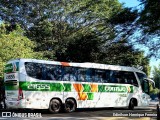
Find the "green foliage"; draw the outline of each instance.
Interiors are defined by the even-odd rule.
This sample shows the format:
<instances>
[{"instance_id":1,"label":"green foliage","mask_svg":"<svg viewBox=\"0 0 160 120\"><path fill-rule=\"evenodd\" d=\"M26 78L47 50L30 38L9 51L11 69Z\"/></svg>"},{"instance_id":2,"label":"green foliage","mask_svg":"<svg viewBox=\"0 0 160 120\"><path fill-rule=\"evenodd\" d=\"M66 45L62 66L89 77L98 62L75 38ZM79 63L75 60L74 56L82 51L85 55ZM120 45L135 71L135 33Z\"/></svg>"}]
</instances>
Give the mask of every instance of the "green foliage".
<instances>
[{"instance_id":1,"label":"green foliage","mask_svg":"<svg viewBox=\"0 0 160 120\"><path fill-rule=\"evenodd\" d=\"M149 57L160 57L160 51L159 47L160 43L160 36L159 38L160 32L160 5L159 0L138 0L141 2L140 5L136 7L139 9L131 8L125 8L114 15L113 16L111 20L111 23L115 25L116 25L116 31L118 35L117 37L120 38L125 38L129 41L136 45L139 44L143 45L149 51L148 54ZM142 6L141 9L139 6Z\"/></svg>"},{"instance_id":2,"label":"green foliage","mask_svg":"<svg viewBox=\"0 0 160 120\"><path fill-rule=\"evenodd\" d=\"M159 90L160 88L160 63L158 66L154 66L153 73L153 80L155 81L155 85Z\"/></svg>"},{"instance_id":3,"label":"green foliage","mask_svg":"<svg viewBox=\"0 0 160 120\"><path fill-rule=\"evenodd\" d=\"M149 92L152 94L156 94L154 95L159 94L159 92L160 92L158 88L156 88L151 91Z\"/></svg>"},{"instance_id":4,"label":"green foliage","mask_svg":"<svg viewBox=\"0 0 160 120\"><path fill-rule=\"evenodd\" d=\"M149 88L150 94L155 94L155 95L159 93L160 91L158 88L153 88L153 84L151 83L149 83Z\"/></svg>"},{"instance_id":5,"label":"green foliage","mask_svg":"<svg viewBox=\"0 0 160 120\"><path fill-rule=\"evenodd\" d=\"M149 59L146 57L144 57L144 53L136 50L134 50L133 46L128 43L128 39L124 36L129 36L135 28L130 26L137 16L137 11L132 11L128 8L122 8L122 5L116 0L56 0L49 0L45 1L37 0L13 0L0 0L0 14L1 18L5 21L13 24L18 23L26 30L25 35L31 40L35 42L35 47L30 46L30 49L42 54L43 57L47 59L52 59L60 61L88 62L97 62L101 63L122 65L131 66L143 66L144 70L148 75L150 70L149 65ZM115 25L123 25L119 27ZM122 34L118 34L119 31Z\"/></svg>"},{"instance_id":6,"label":"green foliage","mask_svg":"<svg viewBox=\"0 0 160 120\"><path fill-rule=\"evenodd\" d=\"M116 65L114 64L125 66L132 66L137 68L141 66L143 68L142 71L144 71L148 76L150 73L149 58L148 58L144 56L144 52L136 50L135 50L133 45L128 43L127 40L124 39L120 41L113 44L107 44L107 47L106 45L104 51L103 49L103 54L104 58L103 58L102 62L107 64L111 64Z\"/></svg>"},{"instance_id":7,"label":"green foliage","mask_svg":"<svg viewBox=\"0 0 160 120\"><path fill-rule=\"evenodd\" d=\"M122 10L116 13L112 16L111 23L113 24L117 24L115 25L120 24L126 23L126 27L127 25L127 23L131 23L136 19L138 15L138 11L137 10L133 10L130 8L123 8Z\"/></svg>"},{"instance_id":8,"label":"green foliage","mask_svg":"<svg viewBox=\"0 0 160 120\"><path fill-rule=\"evenodd\" d=\"M104 41L97 36L93 31L88 32L86 33L79 33L77 34L73 37L72 38L68 44L66 51L66 53L63 58L66 58L66 61L84 62L99 62L100 64L102 55L101 50L101 48L104 42Z\"/></svg>"},{"instance_id":9,"label":"green foliage","mask_svg":"<svg viewBox=\"0 0 160 120\"><path fill-rule=\"evenodd\" d=\"M0 34L1 32L0 37L0 79L2 79L3 73L3 68L6 62L10 60L10 59L23 58L39 58L41 57L39 53L38 54L33 52L33 48L35 47L35 43L31 41L26 37L23 34L24 31L18 26L17 26L16 30L11 31L13 32L8 32L6 28L7 25L2 24L1 26L0 24Z\"/></svg>"},{"instance_id":10,"label":"green foliage","mask_svg":"<svg viewBox=\"0 0 160 120\"><path fill-rule=\"evenodd\" d=\"M141 12L140 14L140 18L138 22L140 22L140 25L141 23L144 27L145 32L150 33L152 33L160 35L159 30L160 32L160 1L158 0L140 0L144 6L144 8Z\"/></svg>"}]
</instances>

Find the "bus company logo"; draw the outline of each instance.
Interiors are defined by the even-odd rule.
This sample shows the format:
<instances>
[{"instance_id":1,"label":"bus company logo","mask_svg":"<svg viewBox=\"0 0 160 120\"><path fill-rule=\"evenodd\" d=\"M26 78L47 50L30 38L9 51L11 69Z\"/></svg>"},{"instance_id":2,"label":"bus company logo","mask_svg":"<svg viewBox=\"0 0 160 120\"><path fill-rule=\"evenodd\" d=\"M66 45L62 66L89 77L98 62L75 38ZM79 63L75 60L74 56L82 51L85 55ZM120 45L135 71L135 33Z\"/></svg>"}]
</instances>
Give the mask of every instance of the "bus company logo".
<instances>
[{"instance_id":1,"label":"bus company logo","mask_svg":"<svg viewBox=\"0 0 160 120\"><path fill-rule=\"evenodd\" d=\"M128 93L126 92L130 93L133 93L133 86L105 86L105 92L123 92Z\"/></svg>"},{"instance_id":2,"label":"bus company logo","mask_svg":"<svg viewBox=\"0 0 160 120\"><path fill-rule=\"evenodd\" d=\"M106 86L105 89L106 92L127 92L127 88L124 86Z\"/></svg>"}]
</instances>

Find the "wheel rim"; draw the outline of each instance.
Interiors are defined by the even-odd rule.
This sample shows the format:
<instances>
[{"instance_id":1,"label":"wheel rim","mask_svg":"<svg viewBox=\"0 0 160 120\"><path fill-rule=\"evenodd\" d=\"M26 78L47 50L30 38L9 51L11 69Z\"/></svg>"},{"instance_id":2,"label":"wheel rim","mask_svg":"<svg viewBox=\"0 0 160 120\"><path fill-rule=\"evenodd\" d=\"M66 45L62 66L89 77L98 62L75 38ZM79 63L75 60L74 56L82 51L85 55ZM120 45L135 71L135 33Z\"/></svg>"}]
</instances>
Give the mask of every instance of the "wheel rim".
<instances>
[{"instance_id":1,"label":"wheel rim","mask_svg":"<svg viewBox=\"0 0 160 120\"><path fill-rule=\"evenodd\" d=\"M60 104L57 102L52 102L51 105L51 109L54 111L56 111L60 109Z\"/></svg>"}]
</instances>

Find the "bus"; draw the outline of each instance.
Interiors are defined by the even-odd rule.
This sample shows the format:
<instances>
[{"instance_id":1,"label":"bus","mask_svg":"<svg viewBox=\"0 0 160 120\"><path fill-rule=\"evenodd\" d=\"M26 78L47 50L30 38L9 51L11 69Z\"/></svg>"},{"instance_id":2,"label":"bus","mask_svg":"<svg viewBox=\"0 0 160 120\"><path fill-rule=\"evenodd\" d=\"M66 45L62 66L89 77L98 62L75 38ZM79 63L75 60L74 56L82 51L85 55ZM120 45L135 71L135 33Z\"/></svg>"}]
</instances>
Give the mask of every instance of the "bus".
<instances>
[{"instance_id":1,"label":"bus","mask_svg":"<svg viewBox=\"0 0 160 120\"><path fill-rule=\"evenodd\" d=\"M5 101L7 108L18 108L41 109L48 109L52 113L57 113L62 110L66 112L72 112L79 108L91 108L114 107L126 107L133 110L135 106L148 106L150 101L149 90L149 83L154 81L147 78L146 74L140 70L133 67L122 66L114 65L110 65L94 63L79 63L51 61L44 60L30 59L15 59L9 61L5 66L4 74L5 88Z\"/></svg>"}]
</instances>

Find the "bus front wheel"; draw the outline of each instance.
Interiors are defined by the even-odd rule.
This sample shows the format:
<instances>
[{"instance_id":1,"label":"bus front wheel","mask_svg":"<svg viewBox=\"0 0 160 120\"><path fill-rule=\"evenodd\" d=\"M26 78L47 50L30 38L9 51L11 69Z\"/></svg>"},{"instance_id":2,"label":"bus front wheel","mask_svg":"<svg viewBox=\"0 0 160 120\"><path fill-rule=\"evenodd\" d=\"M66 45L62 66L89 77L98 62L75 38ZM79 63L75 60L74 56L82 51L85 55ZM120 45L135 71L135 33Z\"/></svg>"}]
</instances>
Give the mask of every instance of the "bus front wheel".
<instances>
[{"instance_id":1,"label":"bus front wheel","mask_svg":"<svg viewBox=\"0 0 160 120\"><path fill-rule=\"evenodd\" d=\"M69 98L69 100L68 98L65 102L65 112L71 112L75 111L76 107L76 104L75 100Z\"/></svg>"},{"instance_id":2,"label":"bus front wheel","mask_svg":"<svg viewBox=\"0 0 160 120\"><path fill-rule=\"evenodd\" d=\"M135 106L134 101L134 99L131 99L128 107L129 110L133 110Z\"/></svg>"},{"instance_id":3,"label":"bus front wheel","mask_svg":"<svg viewBox=\"0 0 160 120\"><path fill-rule=\"evenodd\" d=\"M57 99L53 99L50 101L49 108L50 113L56 113L60 112L61 108L61 102Z\"/></svg>"}]
</instances>

